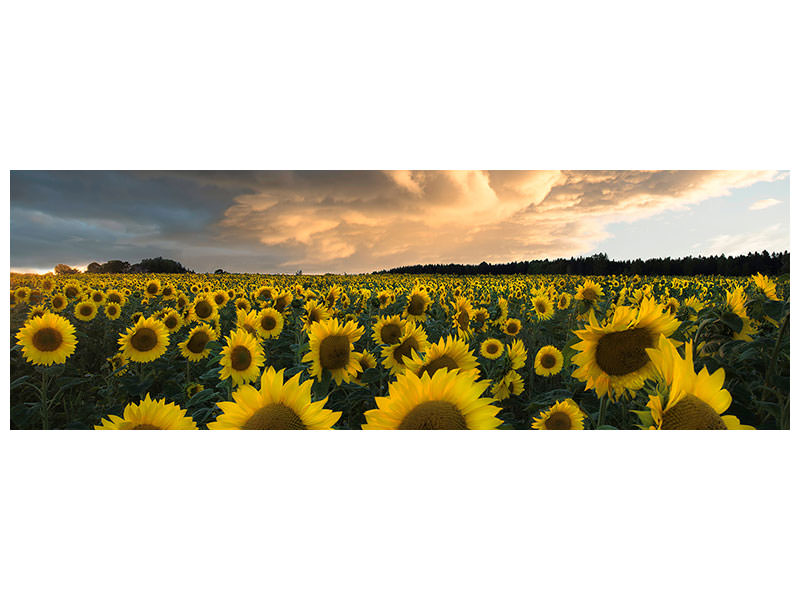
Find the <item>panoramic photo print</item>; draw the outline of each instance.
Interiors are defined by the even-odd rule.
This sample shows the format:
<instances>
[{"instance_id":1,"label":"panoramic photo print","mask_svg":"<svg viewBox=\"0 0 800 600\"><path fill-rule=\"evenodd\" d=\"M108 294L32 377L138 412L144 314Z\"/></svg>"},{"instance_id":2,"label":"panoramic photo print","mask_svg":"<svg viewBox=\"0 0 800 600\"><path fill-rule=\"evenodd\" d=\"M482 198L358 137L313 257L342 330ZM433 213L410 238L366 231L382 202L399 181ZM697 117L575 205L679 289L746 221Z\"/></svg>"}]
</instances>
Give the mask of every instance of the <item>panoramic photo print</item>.
<instances>
[{"instance_id":1,"label":"panoramic photo print","mask_svg":"<svg viewBox=\"0 0 800 600\"><path fill-rule=\"evenodd\" d=\"M717 430L790 429L789 293L789 171L393 171L12 171L10 211L10 428L16 429L152 430L157 429L322 429Z\"/></svg>"}]
</instances>

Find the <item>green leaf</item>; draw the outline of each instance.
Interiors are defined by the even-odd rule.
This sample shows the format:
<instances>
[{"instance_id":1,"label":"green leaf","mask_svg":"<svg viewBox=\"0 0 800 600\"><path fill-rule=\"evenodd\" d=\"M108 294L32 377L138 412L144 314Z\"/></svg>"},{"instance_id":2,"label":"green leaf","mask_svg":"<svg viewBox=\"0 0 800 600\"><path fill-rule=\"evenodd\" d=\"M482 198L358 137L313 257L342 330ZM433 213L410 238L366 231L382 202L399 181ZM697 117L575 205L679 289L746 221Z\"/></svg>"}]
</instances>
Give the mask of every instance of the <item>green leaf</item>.
<instances>
[{"instance_id":1,"label":"green leaf","mask_svg":"<svg viewBox=\"0 0 800 600\"><path fill-rule=\"evenodd\" d=\"M738 333L743 329L744 324L741 318L736 314L729 311L722 314L720 320L727 326L735 332Z\"/></svg>"},{"instance_id":2,"label":"green leaf","mask_svg":"<svg viewBox=\"0 0 800 600\"><path fill-rule=\"evenodd\" d=\"M20 385L29 379L29 378L28 374L24 376L20 377L13 381L10 386L10 390L13 390Z\"/></svg>"},{"instance_id":3,"label":"green leaf","mask_svg":"<svg viewBox=\"0 0 800 600\"><path fill-rule=\"evenodd\" d=\"M766 315L775 320L779 321L783 315L784 303L779 301L767 300L769 301L764 302L764 311Z\"/></svg>"}]
</instances>

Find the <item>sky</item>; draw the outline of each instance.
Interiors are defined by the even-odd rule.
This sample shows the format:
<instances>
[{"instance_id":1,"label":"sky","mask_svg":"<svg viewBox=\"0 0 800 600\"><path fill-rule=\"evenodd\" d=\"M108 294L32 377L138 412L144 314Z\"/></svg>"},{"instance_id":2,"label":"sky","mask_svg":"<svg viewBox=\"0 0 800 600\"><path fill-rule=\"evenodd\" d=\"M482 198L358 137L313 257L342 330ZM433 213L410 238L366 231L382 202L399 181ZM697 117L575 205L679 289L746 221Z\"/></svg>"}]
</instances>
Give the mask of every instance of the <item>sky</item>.
<instances>
[{"instance_id":1,"label":"sky","mask_svg":"<svg viewBox=\"0 0 800 600\"><path fill-rule=\"evenodd\" d=\"M604 252L617 259L789 250L789 171L564 171L12 171L10 213L11 271L46 272L59 263L84 268L87 263L119 259L133 263L156 256L175 259L191 270L261 273L356 273L419 263L480 263L566 257Z\"/></svg>"}]
</instances>

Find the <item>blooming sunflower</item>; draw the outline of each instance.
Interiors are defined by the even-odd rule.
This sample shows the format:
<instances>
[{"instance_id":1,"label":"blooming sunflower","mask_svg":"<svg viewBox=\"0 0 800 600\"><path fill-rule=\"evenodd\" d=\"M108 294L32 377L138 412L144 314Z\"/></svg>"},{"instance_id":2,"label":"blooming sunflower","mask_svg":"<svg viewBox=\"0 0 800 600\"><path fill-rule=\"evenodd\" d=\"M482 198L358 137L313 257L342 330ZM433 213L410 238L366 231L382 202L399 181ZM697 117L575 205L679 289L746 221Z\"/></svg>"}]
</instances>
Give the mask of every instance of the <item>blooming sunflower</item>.
<instances>
[{"instance_id":1,"label":"blooming sunflower","mask_svg":"<svg viewBox=\"0 0 800 600\"><path fill-rule=\"evenodd\" d=\"M227 343L221 351L220 363L223 368L220 374L220 380L231 378L235 386L255 380L258 376L260 368L265 362L264 352L257 338L241 328L237 330L225 338Z\"/></svg>"},{"instance_id":2,"label":"blooming sunflower","mask_svg":"<svg viewBox=\"0 0 800 600\"><path fill-rule=\"evenodd\" d=\"M648 297L643 299L638 310L628 307L616 307L610 323L601 327L592 312L589 317L589 324L586 328L575 332L582 341L571 347L579 351L571 360L580 367L573 372L573 377L586 382L586 390L594 388L600 398L608 394L613 399L626 390L639 390L643 385L645 380L654 374L654 366L645 350L656 346L660 334L671 336L680 324L675 318L663 312L654 299Z\"/></svg>"},{"instance_id":3,"label":"blooming sunflower","mask_svg":"<svg viewBox=\"0 0 800 600\"><path fill-rule=\"evenodd\" d=\"M327 398L316 402L311 401L312 380L308 380L301 384L299 373L284 383L284 369L277 372L270 366L260 377L260 391L249 385L243 385L233 393L233 402L221 402L217 405L223 410L214 423L208 425L209 430L241 429L256 430L332 429L341 416L341 412L334 412L324 408Z\"/></svg>"},{"instance_id":4,"label":"blooming sunflower","mask_svg":"<svg viewBox=\"0 0 800 600\"><path fill-rule=\"evenodd\" d=\"M24 355L27 361L37 365L63 364L66 360L75 350L77 343L74 326L65 318L52 313L47 313L29 320L17 333L16 337Z\"/></svg>"},{"instance_id":5,"label":"blooming sunflower","mask_svg":"<svg viewBox=\"0 0 800 600\"><path fill-rule=\"evenodd\" d=\"M121 308L119 304L110 302L105 305L104 309L104 313L106 317L110 320L115 320L119 318L121 314Z\"/></svg>"},{"instance_id":6,"label":"blooming sunflower","mask_svg":"<svg viewBox=\"0 0 800 600\"><path fill-rule=\"evenodd\" d=\"M209 355L210 351L208 347L208 343L217 339L217 333L210 325L203 323L191 329L186 339L178 344L181 354L191 362L197 362Z\"/></svg>"},{"instance_id":7,"label":"blooming sunflower","mask_svg":"<svg viewBox=\"0 0 800 600\"><path fill-rule=\"evenodd\" d=\"M435 344L429 346L423 357L413 349L411 357L403 357L406 368L411 370L420 376L425 372L432 376L438 369L456 370L463 372L471 372L476 380L479 375L478 368L478 362L465 341L448 335L447 339L442 338Z\"/></svg>"},{"instance_id":8,"label":"blooming sunflower","mask_svg":"<svg viewBox=\"0 0 800 600\"><path fill-rule=\"evenodd\" d=\"M454 311L452 319L453 327L455 327L458 336L461 337L469 338L472 332L470 325L471 318L474 311L471 303L467 298L458 296L452 304Z\"/></svg>"},{"instance_id":9,"label":"blooming sunflower","mask_svg":"<svg viewBox=\"0 0 800 600\"><path fill-rule=\"evenodd\" d=\"M215 320L218 313L217 307L213 300L204 294L197 296L191 306L189 320L192 321L196 321L196 320L209 322Z\"/></svg>"},{"instance_id":10,"label":"blooming sunflower","mask_svg":"<svg viewBox=\"0 0 800 600\"><path fill-rule=\"evenodd\" d=\"M516 336L521 330L521 321L515 318L510 318L505 320L502 327L503 332L510 336Z\"/></svg>"},{"instance_id":11,"label":"blooming sunflower","mask_svg":"<svg viewBox=\"0 0 800 600\"><path fill-rule=\"evenodd\" d=\"M534 419L532 426L533 429L546 430L583 430L584 414L576 404L570 399L557 402L550 408L545 411L540 411L539 417Z\"/></svg>"},{"instance_id":12,"label":"blooming sunflower","mask_svg":"<svg viewBox=\"0 0 800 600\"><path fill-rule=\"evenodd\" d=\"M409 320L404 327L401 336L397 343L390 346L386 346L382 349L381 353L383 357L383 366L395 374L406 369L404 358L412 356L412 350L419 353L427 351L429 344L426 333L422 327L417 325L414 320Z\"/></svg>"},{"instance_id":13,"label":"blooming sunflower","mask_svg":"<svg viewBox=\"0 0 800 600\"><path fill-rule=\"evenodd\" d=\"M492 390L493 397L498 400L503 400L514 395L520 395L524 390L524 382L521 376L515 370L511 369L498 381L493 385Z\"/></svg>"},{"instance_id":14,"label":"blooming sunflower","mask_svg":"<svg viewBox=\"0 0 800 600\"><path fill-rule=\"evenodd\" d=\"M489 338L482 343L480 349L480 354L485 358L493 360L498 358L503 354L504 346L502 342L494 338Z\"/></svg>"},{"instance_id":15,"label":"blooming sunflower","mask_svg":"<svg viewBox=\"0 0 800 600\"><path fill-rule=\"evenodd\" d=\"M288 291L283 291L274 299L273 304L273 308L280 313L283 313L290 306L293 299L293 294Z\"/></svg>"},{"instance_id":16,"label":"blooming sunflower","mask_svg":"<svg viewBox=\"0 0 800 600\"><path fill-rule=\"evenodd\" d=\"M251 311L251 304L248 299L243 297L235 298L234 305L237 310L243 310L247 312Z\"/></svg>"},{"instance_id":17,"label":"blooming sunflower","mask_svg":"<svg viewBox=\"0 0 800 600\"><path fill-rule=\"evenodd\" d=\"M562 310L566 309L570 306L572 299L571 295L565 292L559 296L557 305L558 309Z\"/></svg>"},{"instance_id":18,"label":"blooming sunflower","mask_svg":"<svg viewBox=\"0 0 800 600\"><path fill-rule=\"evenodd\" d=\"M158 279L152 279L146 282L144 290L145 296L148 298L154 298L160 294L161 290L161 281Z\"/></svg>"},{"instance_id":19,"label":"blooming sunflower","mask_svg":"<svg viewBox=\"0 0 800 600\"><path fill-rule=\"evenodd\" d=\"M762 290L768 299L775 301L780 300L776 293L776 286L774 282L770 281L768 277L758 273L757 275L753 275L752 278L757 287Z\"/></svg>"},{"instance_id":20,"label":"blooming sunflower","mask_svg":"<svg viewBox=\"0 0 800 600\"><path fill-rule=\"evenodd\" d=\"M583 300L590 304L594 304L603 294L602 288L596 283L587 279L583 283L576 291L575 298L579 300Z\"/></svg>"},{"instance_id":21,"label":"blooming sunflower","mask_svg":"<svg viewBox=\"0 0 800 600\"><path fill-rule=\"evenodd\" d=\"M171 333L175 332L183 326L183 320L181 316L177 311L173 309L169 309L164 315L161 319L168 331Z\"/></svg>"},{"instance_id":22,"label":"blooming sunflower","mask_svg":"<svg viewBox=\"0 0 800 600\"><path fill-rule=\"evenodd\" d=\"M139 403L130 403L125 408L122 417L111 415L106 419L101 419L101 425L96 425L94 430L198 430L197 426L191 417L186 417L186 410L174 403L166 403L165 399L152 400L149 394Z\"/></svg>"},{"instance_id":23,"label":"blooming sunflower","mask_svg":"<svg viewBox=\"0 0 800 600\"><path fill-rule=\"evenodd\" d=\"M334 318L312 324L308 332L310 349L308 353L302 358L303 362L312 362L309 372L311 376L321 380L325 371L329 371L337 385L351 381L359 373L360 366L354 352L354 343L359 340L364 331L363 327L357 326L355 322L349 321L340 324L338 319Z\"/></svg>"},{"instance_id":24,"label":"blooming sunflower","mask_svg":"<svg viewBox=\"0 0 800 600\"><path fill-rule=\"evenodd\" d=\"M726 291L726 307L740 318L742 322L741 330L732 332L732 336L734 340L743 340L749 342L753 341L751 335L757 331L751 324L751 319L747 316L746 305L747 298L743 287L736 287L734 292Z\"/></svg>"},{"instance_id":25,"label":"blooming sunflower","mask_svg":"<svg viewBox=\"0 0 800 600\"><path fill-rule=\"evenodd\" d=\"M374 398L378 408L365 412L366 424L362 425L363 430L388 429L421 429L425 430L440 429L452 430L459 429L495 429L503 423L495 416L501 409L491 404L493 399L482 396L488 386L489 381L475 381L470 373L439 369L431 376L425 372L421 378L409 370L399 375L397 379L389 385L388 396Z\"/></svg>"},{"instance_id":26,"label":"blooming sunflower","mask_svg":"<svg viewBox=\"0 0 800 600\"><path fill-rule=\"evenodd\" d=\"M122 353L116 353L113 357L106 359L109 362L112 372L115 372L118 377L123 374L125 370L123 369L129 362Z\"/></svg>"},{"instance_id":27,"label":"blooming sunflower","mask_svg":"<svg viewBox=\"0 0 800 600\"><path fill-rule=\"evenodd\" d=\"M217 290L211 294L211 300L217 307L219 309L223 308L230 300L230 299L226 290L220 290Z\"/></svg>"},{"instance_id":28,"label":"blooming sunflower","mask_svg":"<svg viewBox=\"0 0 800 600\"><path fill-rule=\"evenodd\" d=\"M303 329L308 330L314 324L329 319L331 315L327 308L323 304L319 303L315 300L312 300L306 303L305 308L306 313L303 322Z\"/></svg>"},{"instance_id":29,"label":"blooming sunflower","mask_svg":"<svg viewBox=\"0 0 800 600\"><path fill-rule=\"evenodd\" d=\"M407 303L402 314L402 317L411 321L425 321L427 317L427 310L432 301L427 291L423 288L417 285L412 289L407 298Z\"/></svg>"},{"instance_id":30,"label":"blooming sunflower","mask_svg":"<svg viewBox=\"0 0 800 600\"><path fill-rule=\"evenodd\" d=\"M373 333L372 338L377 345L393 345L398 343L402 335L406 321L398 315L380 318L373 327Z\"/></svg>"},{"instance_id":31,"label":"blooming sunflower","mask_svg":"<svg viewBox=\"0 0 800 600\"><path fill-rule=\"evenodd\" d=\"M511 343L508 348L508 358L511 364L511 369L518 370L523 368L527 360L528 355L525 347L523 341L518 339Z\"/></svg>"},{"instance_id":32,"label":"blooming sunflower","mask_svg":"<svg viewBox=\"0 0 800 600\"><path fill-rule=\"evenodd\" d=\"M85 300L80 302L75 306L74 313L79 320L86 321L90 321L95 318L97 311L97 306L90 300Z\"/></svg>"},{"instance_id":33,"label":"blooming sunflower","mask_svg":"<svg viewBox=\"0 0 800 600\"><path fill-rule=\"evenodd\" d=\"M140 317L135 325L128 328L126 332L120 335L118 343L123 354L126 358L135 362L150 362L160 357L166 350L169 343L169 334L163 323L153 317Z\"/></svg>"},{"instance_id":34,"label":"blooming sunflower","mask_svg":"<svg viewBox=\"0 0 800 600\"><path fill-rule=\"evenodd\" d=\"M362 381L362 375L369 369L375 368L377 366L377 362L374 356L369 351L357 352L354 353L359 363L361 370L353 381L364 388L367 384Z\"/></svg>"},{"instance_id":35,"label":"blooming sunflower","mask_svg":"<svg viewBox=\"0 0 800 600\"><path fill-rule=\"evenodd\" d=\"M536 355L534 364L535 372L541 376L551 376L560 372L563 367L563 355L558 348L550 345L541 348Z\"/></svg>"},{"instance_id":36,"label":"blooming sunflower","mask_svg":"<svg viewBox=\"0 0 800 600\"><path fill-rule=\"evenodd\" d=\"M553 303L547 296L539 295L534 298L532 302L534 313L539 321L548 320L552 318L554 313L554 308Z\"/></svg>"},{"instance_id":37,"label":"blooming sunflower","mask_svg":"<svg viewBox=\"0 0 800 600\"><path fill-rule=\"evenodd\" d=\"M473 315L473 319L475 323L475 331L485 332L488 328L488 324L490 320L490 315L487 309L483 307L476 309Z\"/></svg>"},{"instance_id":38,"label":"blooming sunflower","mask_svg":"<svg viewBox=\"0 0 800 600\"><path fill-rule=\"evenodd\" d=\"M67 298L62 294L57 294L52 296L50 300L50 310L57 312L61 312L67 306L68 302Z\"/></svg>"},{"instance_id":39,"label":"blooming sunflower","mask_svg":"<svg viewBox=\"0 0 800 600\"><path fill-rule=\"evenodd\" d=\"M662 393L649 396L648 406L654 429L690 429L694 430L735 429L754 429L753 427L742 425L737 417L723 414L730 406L732 399L730 393L722 387L725 379L724 369L720 368L710 375L706 367L696 373L694 368L692 342L687 342L685 346L685 358L681 358L677 350L665 336L661 334L657 348L646 349L657 371Z\"/></svg>"},{"instance_id":40,"label":"blooming sunflower","mask_svg":"<svg viewBox=\"0 0 800 600\"><path fill-rule=\"evenodd\" d=\"M262 338L278 338L283 329L284 325L284 316L274 308L269 307L261 310L257 315L257 331Z\"/></svg>"},{"instance_id":41,"label":"blooming sunflower","mask_svg":"<svg viewBox=\"0 0 800 600\"><path fill-rule=\"evenodd\" d=\"M254 310L247 312L243 310L236 310L237 318L236 327L246 331L258 339L260 335L258 330L259 320L258 313Z\"/></svg>"}]
</instances>

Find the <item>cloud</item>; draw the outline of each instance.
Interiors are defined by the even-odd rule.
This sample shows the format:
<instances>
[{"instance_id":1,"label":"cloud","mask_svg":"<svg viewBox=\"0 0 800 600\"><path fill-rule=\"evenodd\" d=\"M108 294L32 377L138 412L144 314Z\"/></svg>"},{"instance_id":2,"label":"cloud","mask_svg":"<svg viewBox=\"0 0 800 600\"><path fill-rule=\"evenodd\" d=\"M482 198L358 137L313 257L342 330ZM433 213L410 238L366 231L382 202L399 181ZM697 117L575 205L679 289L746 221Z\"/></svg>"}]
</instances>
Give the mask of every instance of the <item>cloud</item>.
<instances>
[{"instance_id":1,"label":"cloud","mask_svg":"<svg viewBox=\"0 0 800 600\"><path fill-rule=\"evenodd\" d=\"M749 210L762 210L776 205L781 203L782 201L772 198L766 198L755 202L749 206Z\"/></svg>"},{"instance_id":2,"label":"cloud","mask_svg":"<svg viewBox=\"0 0 800 600\"><path fill-rule=\"evenodd\" d=\"M84 262L114 258L133 260L160 254L175 258L193 269L266 272L303 270L307 272L360 272L406 264L433 262L494 262L582 254L592 251L609 235L605 228L612 223L630 223L667 211L685 210L706 199L730 195L732 190L786 176L774 171L406 171L54 172L12 172L12 263L39 264L29 259L40 256L43 268L58 262Z\"/></svg>"},{"instance_id":3,"label":"cloud","mask_svg":"<svg viewBox=\"0 0 800 600\"><path fill-rule=\"evenodd\" d=\"M707 254L725 254L734 256L751 252L771 251L783 251L789 247L789 233L782 224L773 224L760 231L752 233L732 235L726 234L714 237L707 248Z\"/></svg>"}]
</instances>

